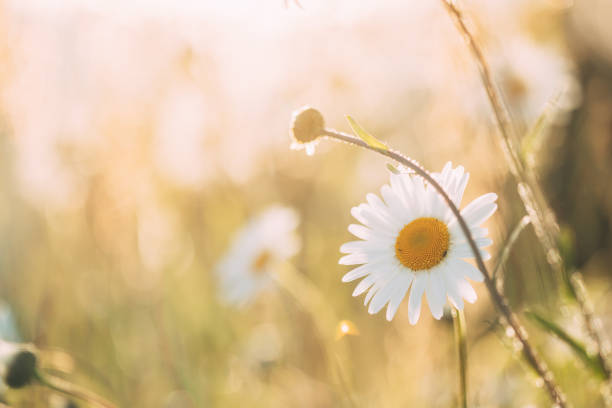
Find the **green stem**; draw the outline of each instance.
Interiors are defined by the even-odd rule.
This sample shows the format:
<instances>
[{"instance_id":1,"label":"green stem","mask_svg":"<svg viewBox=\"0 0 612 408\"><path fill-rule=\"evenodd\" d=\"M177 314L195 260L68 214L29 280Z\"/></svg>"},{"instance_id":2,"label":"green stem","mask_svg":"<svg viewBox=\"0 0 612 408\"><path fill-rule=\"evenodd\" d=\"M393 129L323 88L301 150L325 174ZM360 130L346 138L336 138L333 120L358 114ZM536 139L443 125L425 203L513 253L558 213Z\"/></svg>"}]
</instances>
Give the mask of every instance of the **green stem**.
<instances>
[{"instance_id":1,"label":"green stem","mask_svg":"<svg viewBox=\"0 0 612 408\"><path fill-rule=\"evenodd\" d=\"M452 310L452 314L454 330L454 335L457 348L459 368L459 393L461 404L461 408L467 408L467 354L466 331L465 317L463 311L453 308Z\"/></svg>"},{"instance_id":2,"label":"green stem","mask_svg":"<svg viewBox=\"0 0 612 408\"><path fill-rule=\"evenodd\" d=\"M518 238L523 229L530 223L530 218L526 214L519 222L512 231L507 240L505 244L497 257L497 262L493 270L492 275L492 279L496 281L498 274L502 268L505 264L509 256L511 250L514 244Z\"/></svg>"},{"instance_id":3,"label":"green stem","mask_svg":"<svg viewBox=\"0 0 612 408\"><path fill-rule=\"evenodd\" d=\"M40 371L36 369L35 377L41 385L45 386L50 389L59 393L85 401L94 406L102 408L117 408L114 404L110 402L90 391L81 387L77 386L59 378L55 378L52 380Z\"/></svg>"}]
</instances>

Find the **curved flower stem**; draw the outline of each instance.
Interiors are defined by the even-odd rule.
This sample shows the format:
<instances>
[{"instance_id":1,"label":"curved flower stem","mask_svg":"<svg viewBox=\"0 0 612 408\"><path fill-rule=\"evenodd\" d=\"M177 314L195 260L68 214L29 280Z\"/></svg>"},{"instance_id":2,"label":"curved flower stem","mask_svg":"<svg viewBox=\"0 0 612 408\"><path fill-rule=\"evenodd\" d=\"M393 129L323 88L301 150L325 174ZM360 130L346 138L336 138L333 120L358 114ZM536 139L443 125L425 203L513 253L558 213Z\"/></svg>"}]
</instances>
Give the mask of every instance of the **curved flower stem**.
<instances>
[{"instance_id":1,"label":"curved flower stem","mask_svg":"<svg viewBox=\"0 0 612 408\"><path fill-rule=\"evenodd\" d=\"M558 226L552 217L546 216L553 214L533 173L519 158L517 145L519 141L508 111L501 95L496 87L488 65L483 53L468 27L462 12L451 0L441 0L444 6L455 23L460 33L469 47L478 68L482 82L493 110L501 136L503 149L511 171L519 183L519 193L532 222L537 235L544 248L548 261L559 276L564 276L568 274L562 261L557 244ZM608 355L607 342L602 330L597 325L588 301L587 295L580 273L573 273L571 277L565 280L578 304L586 326L588 334L596 344L598 357L605 369L608 386L612 386L612 364Z\"/></svg>"},{"instance_id":2,"label":"curved flower stem","mask_svg":"<svg viewBox=\"0 0 612 408\"><path fill-rule=\"evenodd\" d=\"M51 379L37 370L35 376L40 384L52 390L63 394L72 397L85 401L91 405L102 408L117 408L114 404L108 401L88 390L65 381L58 378Z\"/></svg>"},{"instance_id":3,"label":"curved flower stem","mask_svg":"<svg viewBox=\"0 0 612 408\"><path fill-rule=\"evenodd\" d=\"M456 342L457 347L459 370L459 391L461 408L467 408L467 355L466 332L466 328L465 317L463 311L458 309L453 308L451 312L453 320L455 342Z\"/></svg>"},{"instance_id":4,"label":"curved flower stem","mask_svg":"<svg viewBox=\"0 0 612 408\"><path fill-rule=\"evenodd\" d=\"M329 129L325 129L322 134L333 139L338 140L368 149L390 158L410 169L420 176L435 189L443 198L457 219L475 257L478 268L484 276L484 282L494 303L505 318L521 344L524 357L542 379L551 398L559 408L567 407L566 399L554 380L553 374L539 357L528 341L527 333L520 323L517 316L511 310L505 299L498 290L487 269L469 228L457 207L439 183L424 169L416 162L395 151L371 146L356 137Z\"/></svg>"}]
</instances>

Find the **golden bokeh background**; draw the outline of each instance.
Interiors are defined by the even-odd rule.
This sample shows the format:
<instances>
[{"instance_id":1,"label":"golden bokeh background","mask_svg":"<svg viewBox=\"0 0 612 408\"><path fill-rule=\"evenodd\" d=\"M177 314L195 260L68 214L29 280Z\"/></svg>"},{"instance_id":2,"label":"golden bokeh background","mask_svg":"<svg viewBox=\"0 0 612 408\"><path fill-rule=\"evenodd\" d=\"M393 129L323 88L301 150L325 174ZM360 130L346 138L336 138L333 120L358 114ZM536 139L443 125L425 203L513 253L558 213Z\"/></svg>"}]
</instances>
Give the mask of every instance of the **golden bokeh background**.
<instances>
[{"instance_id":1,"label":"golden bokeh background","mask_svg":"<svg viewBox=\"0 0 612 408\"><path fill-rule=\"evenodd\" d=\"M504 158L490 107L468 48L439 1L358 2L345 0L255 1L67 1L3 0L0 11L0 295L12 313L19 339L40 347L43 367L126 407L448 407L456 404L457 367L450 316L434 321L426 307L417 326L409 326L405 301L391 324L380 314L371 316L340 277L349 269L338 264L340 244L352 239L345 228L352 222L349 210L388 180L387 159L331 141L321 141L314 156L290 150L289 121L294 110L307 104L321 110L329 127L350 131L344 115L349 114L380 139L436 172L448 161L465 166L471 176L464 203L490 190L499 194L499 210L488 224L494 257L525 212ZM605 332L612 334L610 252L612 146L612 5L603 0L465 0L462 4L511 111L518 133L527 135L543 112L550 111L545 129L523 143L525 158L537 173L562 228L567 267L580 269ZM297 209L301 250L291 261L299 278L289 290L274 285L242 308L223 302L214 270L242 225L269 206L277 203ZM545 390L522 360L511 337L496 325L497 316L483 284L475 284L479 302L467 306L470 402L473 407L537 407L549 404ZM515 310L535 309L586 342L579 313L552 271L530 225L519 238L504 269L504 290ZM603 407L600 385L567 346L522 316L536 345L576 407ZM49 391L25 389L6 394L13 406L49 406ZM337 321L340 332L321 330L320 318ZM310 295L324 302L301 302Z\"/></svg>"}]
</instances>

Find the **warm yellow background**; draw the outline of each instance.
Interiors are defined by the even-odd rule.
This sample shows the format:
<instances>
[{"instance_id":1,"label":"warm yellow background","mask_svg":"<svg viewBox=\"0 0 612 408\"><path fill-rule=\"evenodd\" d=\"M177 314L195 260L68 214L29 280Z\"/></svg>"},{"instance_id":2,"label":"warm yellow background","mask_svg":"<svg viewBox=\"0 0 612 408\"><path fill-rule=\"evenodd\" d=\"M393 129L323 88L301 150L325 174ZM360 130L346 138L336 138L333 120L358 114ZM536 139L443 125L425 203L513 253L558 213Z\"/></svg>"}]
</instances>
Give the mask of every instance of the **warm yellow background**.
<instances>
[{"instance_id":1,"label":"warm yellow background","mask_svg":"<svg viewBox=\"0 0 612 408\"><path fill-rule=\"evenodd\" d=\"M340 278L349 268L337 265L339 245L349 240L350 208L387 181L386 160L348 146L323 141L312 158L289 149L290 112L306 104L319 108L330 127L349 131L343 115L349 113L376 136L437 172L446 161L464 165L472 175L464 203L490 190L500 194L498 213L488 222L494 255L524 212L503 156L488 103L466 46L437 0L397 1L300 0L301 8L292 1L63 1L5 0L0 6L0 295L12 308L22 340L33 342L45 352L42 364L126 407L449 407L455 402L457 377L451 320L433 321L426 307L417 326L409 326L405 302L391 324L381 314L371 316ZM463 4L523 135L559 92L553 125L525 150L546 187L567 236L576 238L575 265L584 271L597 313L609 325L609 223L612 201L609 191L612 95L611 7L603 1L469 1ZM343 337L333 345L317 330L316 317L327 310L305 310L286 291L271 289L245 309L222 303L213 269L241 225L273 202L295 207L302 219L298 232L304 244L292 264L326 300L336 317L352 321L361 335ZM466 309L469 331L470 401L478 407L547 407L548 399L503 332L493 326L496 316L483 284L475 284L480 300ZM505 271L506 291L515 309L535 308L581 337L580 317L558 290L531 226L521 236ZM600 406L599 386L566 346L529 324L532 337L577 408ZM8 394L25 406L46 406L47 392ZM333 379L331 350L341 350L347 379Z\"/></svg>"}]
</instances>

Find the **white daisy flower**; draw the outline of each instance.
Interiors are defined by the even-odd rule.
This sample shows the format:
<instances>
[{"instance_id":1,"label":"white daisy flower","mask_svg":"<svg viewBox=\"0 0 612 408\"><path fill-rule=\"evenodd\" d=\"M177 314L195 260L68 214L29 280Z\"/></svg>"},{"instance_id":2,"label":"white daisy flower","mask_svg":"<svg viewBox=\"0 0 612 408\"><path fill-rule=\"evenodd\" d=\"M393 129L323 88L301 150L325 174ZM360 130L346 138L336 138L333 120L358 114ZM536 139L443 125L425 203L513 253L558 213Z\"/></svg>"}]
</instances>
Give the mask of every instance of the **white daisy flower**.
<instances>
[{"instance_id":1,"label":"white daisy flower","mask_svg":"<svg viewBox=\"0 0 612 408\"><path fill-rule=\"evenodd\" d=\"M348 282L363 278L352 293L355 297L367 291L365 302L371 314L377 313L388 303L386 319L392 320L404 296L410 291L408 308L410 324L416 324L420 316L422 295L425 293L433 318L441 319L447 297L452 305L459 309L463 309L463 300L473 303L477 297L475 291L465 278L482 281L483 277L478 269L463 259L473 258L473 254L456 218L437 191L416 175L404 173L390 174L390 185L384 185L381 189L382 200L375 194L367 194L367 202L351 209L351 213L361 224L353 224L348 227L349 232L362 240L345 243L339 250L345 254L338 263L345 265L360 265L346 274L341 280ZM479 248L490 246L493 242L487 236L488 230L479 226L495 212L497 195L493 193L488 193L472 201L461 212ZM431 174L441 185L458 208L470 175L460 166L453 169L449 161L441 172ZM491 257L485 250L480 249L484 260Z\"/></svg>"},{"instance_id":2,"label":"white daisy flower","mask_svg":"<svg viewBox=\"0 0 612 408\"><path fill-rule=\"evenodd\" d=\"M275 205L270 207L246 224L236 235L232 245L217 267L216 271L220 281L222 295L228 302L239 304L246 303L256 294L270 285L272 281L270 273L279 263L288 259L297 253L300 247L300 242L295 230L299 222L299 217L293 209L286 207Z\"/></svg>"}]
</instances>

